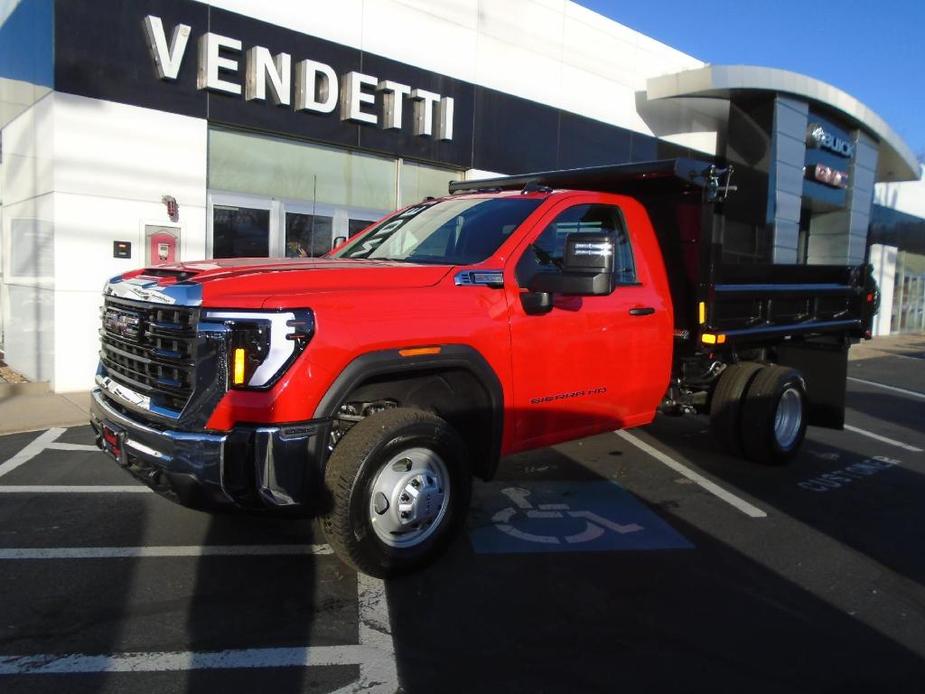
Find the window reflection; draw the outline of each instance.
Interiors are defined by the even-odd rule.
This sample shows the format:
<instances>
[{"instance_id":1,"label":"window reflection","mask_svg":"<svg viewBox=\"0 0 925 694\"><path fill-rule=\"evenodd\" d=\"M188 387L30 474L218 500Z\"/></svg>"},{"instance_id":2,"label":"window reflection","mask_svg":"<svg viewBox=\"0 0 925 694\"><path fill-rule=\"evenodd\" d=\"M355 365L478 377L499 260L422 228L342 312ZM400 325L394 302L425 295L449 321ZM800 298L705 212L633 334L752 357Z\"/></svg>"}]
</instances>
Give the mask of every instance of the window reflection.
<instances>
[{"instance_id":1,"label":"window reflection","mask_svg":"<svg viewBox=\"0 0 925 694\"><path fill-rule=\"evenodd\" d=\"M213 258L250 257L269 257L269 221L270 215L269 210L219 205L213 205Z\"/></svg>"},{"instance_id":2,"label":"window reflection","mask_svg":"<svg viewBox=\"0 0 925 694\"><path fill-rule=\"evenodd\" d=\"M329 216L307 214L303 213L286 213L286 257L320 257L332 249L332 242L333 218Z\"/></svg>"}]
</instances>

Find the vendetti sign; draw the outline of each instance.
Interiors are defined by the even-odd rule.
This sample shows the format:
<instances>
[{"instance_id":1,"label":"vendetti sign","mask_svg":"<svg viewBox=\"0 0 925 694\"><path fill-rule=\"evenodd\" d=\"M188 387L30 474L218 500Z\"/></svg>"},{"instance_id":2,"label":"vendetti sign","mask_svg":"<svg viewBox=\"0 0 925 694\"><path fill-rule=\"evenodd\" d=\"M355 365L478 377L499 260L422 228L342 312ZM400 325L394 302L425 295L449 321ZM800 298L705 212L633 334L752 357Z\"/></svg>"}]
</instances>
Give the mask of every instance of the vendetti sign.
<instances>
[{"instance_id":1,"label":"vendetti sign","mask_svg":"<svg viewBox=\"0 0 925 694\"><path fill-rule=\"evenodd\" d=\"M246 102L263 102L300 112L338 115L340 120L376 126L384 130L402 130L406 104L410 105L412 132L416 136L446 141L453 140L454 98L393 80L352 70L338 75L330 65L300 55L294 65L292 55L285 52L273 53L269 48L257 45L244 49L241 39L207 31L197 38L197 89L239 96ZM173 27L169 40L161 17L149 15L143 19L145 36L156 76L163 81L177 81L192 32L190 25L180 23Z\"/></svg>"}]
</instances>

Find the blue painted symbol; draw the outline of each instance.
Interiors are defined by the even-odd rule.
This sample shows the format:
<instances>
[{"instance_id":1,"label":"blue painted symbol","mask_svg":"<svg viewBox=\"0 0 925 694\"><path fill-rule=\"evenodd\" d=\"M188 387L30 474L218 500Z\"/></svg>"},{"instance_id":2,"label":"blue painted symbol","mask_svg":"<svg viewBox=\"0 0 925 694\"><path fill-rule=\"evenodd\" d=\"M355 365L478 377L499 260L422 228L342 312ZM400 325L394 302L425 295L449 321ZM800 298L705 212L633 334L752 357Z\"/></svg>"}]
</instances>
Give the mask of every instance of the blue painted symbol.
<instances>
[{"instance_id":1,"label":"blue painted symbol","mask_svg":"<svg viewBox=\"0 0 925 694\"><path fill-rule=\"evenodd\" d=\"M688 549L694 546L647 507L615 483L604 481L590 482L545 482L491 483L480 486L470 517L470 537L476 553L588 552L596 551Z\"/></svg>"}]
</instances>

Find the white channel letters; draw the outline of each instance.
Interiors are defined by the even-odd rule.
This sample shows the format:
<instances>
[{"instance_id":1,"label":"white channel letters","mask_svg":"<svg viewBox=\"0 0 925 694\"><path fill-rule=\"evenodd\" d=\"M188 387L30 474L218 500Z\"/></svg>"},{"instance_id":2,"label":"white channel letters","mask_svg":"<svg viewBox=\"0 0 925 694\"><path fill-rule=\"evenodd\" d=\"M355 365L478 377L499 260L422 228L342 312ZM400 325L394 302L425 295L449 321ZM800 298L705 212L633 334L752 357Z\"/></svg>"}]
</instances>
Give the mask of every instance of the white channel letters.
<instances>
[{"instance_id":1,"label":"white channel letters","mask_svg":"<svg viewBox=\"0 0 925 694\"><path fill-rule=\"evenodd\" d=\"M244 86L226 78L241 71L239 60L228 56L242 53L242 41L207 31L198 38L197 89L244 96L246 101L268 102L281 107L292 107L297 111L331 113L339 106L340 120L379 126L388 130L401 130L403 122L405 99L412 104L412 130L414 135L448 141L453 140L454 98L356 71L347 72L339 77L332 67L324 63L308 59L297 62L293 68L291 55L282 51L274 56L267 47L253 46L244 51ZM176 81L191 32L190 25L179 24L174 28L169 45L161 18L148 14L143 23L146 40L159 80ZM375 106L380 99L382 106L381 121Z\"/></svg>"}]
</instances>

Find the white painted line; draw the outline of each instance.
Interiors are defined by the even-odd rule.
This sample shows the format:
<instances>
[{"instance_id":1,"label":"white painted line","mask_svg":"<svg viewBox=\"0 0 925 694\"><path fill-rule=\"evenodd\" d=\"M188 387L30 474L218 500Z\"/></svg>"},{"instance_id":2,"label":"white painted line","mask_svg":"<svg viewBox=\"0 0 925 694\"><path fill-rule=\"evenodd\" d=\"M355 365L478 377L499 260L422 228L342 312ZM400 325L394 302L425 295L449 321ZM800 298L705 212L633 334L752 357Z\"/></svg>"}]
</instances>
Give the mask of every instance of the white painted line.
<instances>
[{"instance_id":1,"label":"white painted line","mask_svg":"<svg viewBox=\"0 0 925 694\"><path fill-rule=\"evenodd\" d=\"M844 427L845 429L876 440L914 452L923 452L923 449L865 430L851 425L845 424Z\"/></svg>"},{"instance_id":2,"label":"white painted line","mask_svg":"<svg viewBox=\"0 0 925 694\"><path fill-rule=\"evenodd\" d=\"M923 357L919 357L892 352L881 350L880 351L892 357L902 358L903 359L919 361L923 361Z\"/></svg>"},{"instance_id":3,"label":"white painted line","mask_svg":"<svg viewBox=\"0 0 925 694\"><path fill-rule=\"evenodd\" d=\"M55 450L72 451L102 452L96 445L66 443L55 442L47 445L46 448Z\"/></svg>"},{"instance_id":4,"label":"white painted line","mask_svg":"<svg viewBox=\"0 0 925 694\"><path fill-rule=\"evenodd\" d=\"M287 555L328 555L334 553L328 544L317 545L222 545L99 547L8 548L0 548L0 560L87 559L189 557L216 556L264 556Z\"/></svg>"},{"instance_id":5,"label":"white painted line","mask_svg":"<svg viewBox=\"0 0 925 694\"><path fill-rule=\"evenodd\" d=\"M197 652L184 651L162 652L135 652L106 655L66 654L56 655L0 656L0 675L32 675L119 672L150 672L222 669L263 668L354 665L362 662L369 656L361 646L266 648Z\"/></svg>"},{"instance_id":6,"label":"white painted line","mask_svg":"<svg viewBox=\"0 0 925 694\"><path fill-rule=\"evenodd\" d=\"M386 694L394 694L399 688L394 645L391 628L384 581L358 573L357 578L359 635L359 647L364 650L363 657L359 662L360 666L359 679L332 694L345 694L359 691Z\"/></svg>"},{"instance_id":7,"label":"white painted line","mask_svg":"<svg viewBox=\"0 0 925 694\"><path fill-rule=\"evenodd\" d=\"M920 392L883 384L854 377L848 376L847 380L853 381L864 384L900 393L907 396L919 399L925 400L925 393Z\"/></svg>"},{"instance_id":8,"label":"white painted line","mask_svg":"<svg viewBox=\"0 0 925 694\"><path fill-rule=\"evenodd\" d=\"M0 494L9 493L32 493L36 494L47 493L155 493L151 489L142 485L0 485Z\"/></svg>"},{"instance_id":9,"label":"white painted line","mask_svg":"<svg viewBox=\"0 0 925 694\"><path fill-rule=\"evenodd\" d=\"M27 462L40 453L59 436L66 431L64 428L53 428L47 430L27 445L18 453L0 465L0 476L3 476Z\"/></svg>"},{"instance_id":10,"label":"white painted line","mask_svg":"<svg viewBox=\"0 0 925 694\"><path fill-rule=\"evenodd\" d=\"M643 441L636 436L626 431L619 430L614 432L625 440L664 464L668 467L694 482L707 491L749 516L755 518L767 517L767 513L741 498L724 489L705 477L687 467Z\"/></svg>"},{"instance_id":11,"label":"white painted line","mask_svg":"<svg viewBox=\"0 0 925 694\"><path fill-rule=\"evenodd\" d=\"M361 691L377 694L392 694L399 689L394 647L383 581L360 574L357 577L359 644L342 646L246 649L204 652L177 651L171 652L139 652L103 655L65 654L54 655L0 656L0 675L26 675L125 672L185 671L191 670L359 665L359 678L333 694L344 694Z\"/></svg>"}]
</instances>

